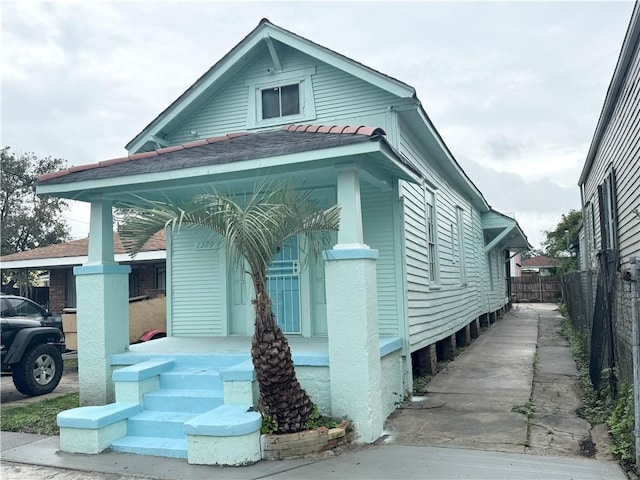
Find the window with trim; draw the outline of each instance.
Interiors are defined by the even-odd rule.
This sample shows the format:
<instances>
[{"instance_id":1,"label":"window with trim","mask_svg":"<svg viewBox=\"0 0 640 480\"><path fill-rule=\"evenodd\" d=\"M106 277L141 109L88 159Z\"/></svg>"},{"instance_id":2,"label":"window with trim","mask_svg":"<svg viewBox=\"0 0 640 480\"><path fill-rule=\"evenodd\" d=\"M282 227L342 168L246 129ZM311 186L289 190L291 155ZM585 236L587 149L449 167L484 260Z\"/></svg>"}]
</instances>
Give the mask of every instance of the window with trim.
<instances>
[{"instance_id":1,"label":"window with trim","mask_svg":"<svg viewBox=\"0 0 640 480\"><path fill-rule=\"evenodd\" d=\"M156 266L155 273L155 283L154 288L160 290L166 290L166 265Z\"/></svg>"},{"instance_id":2,"label":"window with trim","mask_svg":"<svg viewBox=\"0 0 640 480\"><path fill-rule=\"evenodd\" d=\"M75 277L71 268L65 271L65 306L69 308L76 308L77 306L76 288Z\"/></svg>"},{"instance_id":3,"label":"window with trim","mask_svg":"<svg viewBox=\"0 0 640 480\"><path fill-rule=\"evenodd\" d=\"M431 191L425 184L424 189L425 215L426 236L428 263L428 276L430 284L439 284L439 274L437 260L437 223L435 205L435 193Z\"/></svg>"},{"instance_id":4,"label":"window with trim","mask_svg":"<svg viewBox=\"0 0 640 480\"><path fill-rule=\"evenodd\" d=\"M598 193L600 216L600 225L601 247L602 250L617 248L617 219L615 177L615 173L612 169L598 188Z\"/></svg>"},{"instance_id":5,"label":"window with trim","mask_svg":"<svg viewBox=\"0 0 640 480\"><path fill-rule=\"evenodd\" d=\"M258 127L314 120L316 116L312 82L312 77L316 72L315 66L310 68L273 73L257 78L248 79L245 83L249 88L247 127Z\"/></svg>"},{"instance_id":6,"label":"window with trim","mask_svg":"<svg viewBox=\"0 0 640 480\"><path fill-rule=\"evenodd\" d=\"M460 207L456 207L456 220L457 246L458 262L460 277L460 281L462 285L467 285L467 280L464 241L464 220L463 209Z\"/></svg>"},{"instance_id":7,"label":"window with trim","mask_svg":"<svg viewBox=\"0 0 640 480\"><path fill-rule=\"evenodd\" d=\"M266 88L261 91L261 103L262 119L267 119L300 114L299 84L288 85Z\"/></svg>"}]
</instances>

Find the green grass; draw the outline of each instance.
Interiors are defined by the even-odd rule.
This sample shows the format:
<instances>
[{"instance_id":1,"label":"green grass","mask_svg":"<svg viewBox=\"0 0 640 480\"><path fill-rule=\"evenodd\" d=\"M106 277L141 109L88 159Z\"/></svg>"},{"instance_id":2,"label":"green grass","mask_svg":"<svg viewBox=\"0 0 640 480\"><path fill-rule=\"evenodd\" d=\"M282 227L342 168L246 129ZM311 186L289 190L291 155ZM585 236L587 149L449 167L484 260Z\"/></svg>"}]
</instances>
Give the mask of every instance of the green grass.
<instances>
[{"instance_id":1,"label":"green grass","mask_svg":"<svg viewBox=\"0 0 640 480\"><path fill-rule=\"evenodd\" d=\"M1 409L0 424L0 429L4 431L28 433L47 435L58 435L59 429L56 423L56 417L59 412L80 406L79 405L79 393L74 393L63 396L44 400L20 407L4 407Z\"/></svg>"},{"instance_id":2,"label":"green grass","mask_svg":"<svg viewBox=\"0 0 640 480\"><path fill-rule=\"evenodd\" d=\"M64 367L67 368L72 367L76 367L78 366L78 362L77 358L66 358L68 359L64 359Z\"/></svg>"}]
</instances>

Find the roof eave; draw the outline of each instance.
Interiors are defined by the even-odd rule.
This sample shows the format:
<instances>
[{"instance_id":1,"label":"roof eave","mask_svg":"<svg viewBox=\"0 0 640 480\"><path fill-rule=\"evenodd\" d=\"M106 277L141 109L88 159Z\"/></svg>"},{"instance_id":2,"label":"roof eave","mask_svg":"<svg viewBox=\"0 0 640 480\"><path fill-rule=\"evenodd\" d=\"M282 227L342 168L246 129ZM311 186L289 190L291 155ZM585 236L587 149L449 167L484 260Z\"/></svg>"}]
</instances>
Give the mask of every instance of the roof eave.
<instances>
[{"instance_id":1,"label":"roof eave","mask_svg":"<svg viewBox=\"0 0 640 480\"><path fill-rule=\"evenodd\" d=\"M360 156L374 155L389 168L393 175L404 180L415 182L419 175L401 162L401 160L381 137L379 139L347 145L319 149L219 164L169 170L160 172L144 173L93 180L48 184L44 182L36 185L37 194L44 194L81 201L90 201L92 197L105 195L115 199L122 192L134 192L138 189L160 188L181 181L216 181L216 177L223 175L255 175L258 171L262 176L296 165L309 165L332 158L337 163L344 161L350 161ZM367 167L363 162L363 168Z\"/></svg>"},{"instance_id":2,"label":"roof eave","mask_svg":"<svg viewBox=\"0 0 640 480\"><path fill-rule=\"evenodd\" d=\"M88 256L56 257L9 261L0 261L0 269L5 270L32 269L44 269L70 267L85 264ZM137 263L158 260L166 260L166 250L157 250L151 251L141 252L132 258L128 253L114 254L114 261L118 263Z\"/></svg>"}]
</instances>

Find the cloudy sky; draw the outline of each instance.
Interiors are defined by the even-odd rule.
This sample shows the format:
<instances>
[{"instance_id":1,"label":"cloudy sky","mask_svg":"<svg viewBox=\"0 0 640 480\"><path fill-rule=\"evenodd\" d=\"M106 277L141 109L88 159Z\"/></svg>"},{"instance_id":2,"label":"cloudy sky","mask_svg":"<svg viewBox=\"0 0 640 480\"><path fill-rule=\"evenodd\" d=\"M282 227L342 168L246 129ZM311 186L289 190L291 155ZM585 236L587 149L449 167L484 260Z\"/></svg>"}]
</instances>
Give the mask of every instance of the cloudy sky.
<instances>
[{"instance_id":1,"label":"cloudy sky","mask_svg":"<svg viewBox=\"0 0 640 480\"><path fill-rule=\"evenodd\" d=\"M2 40L1 143L14 151L64 157L72 166L122 156L125 144L258 24L263 18L416 87L417 95L455 157L494 208L516 217L533 245L538 246L544 229L553 229L563 213L580 206L577 182L616 62L633 7L633 2L373 2L130 2L47 2L5 1L1 3ZM88 234L88 209L74 206L68 214L74 238Z\"/></svg>"}]
</instances>

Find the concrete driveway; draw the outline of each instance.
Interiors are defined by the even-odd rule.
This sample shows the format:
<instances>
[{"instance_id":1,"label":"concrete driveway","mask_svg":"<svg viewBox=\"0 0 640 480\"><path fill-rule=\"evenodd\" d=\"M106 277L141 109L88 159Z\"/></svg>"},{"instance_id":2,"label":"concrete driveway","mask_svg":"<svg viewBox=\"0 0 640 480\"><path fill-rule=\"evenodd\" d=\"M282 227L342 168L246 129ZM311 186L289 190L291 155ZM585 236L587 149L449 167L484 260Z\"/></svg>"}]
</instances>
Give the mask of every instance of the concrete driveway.
<instances>
[{"instance_id":1,"label":"concrete driveway","mask_svg":"<svg viewBox=\"0 0 640 480\"><path fill-rule=\"evenodd\" d=\"M580 458L594 457L610 461L608 432L600 427L592 430L588 422L578 417L576 411L582 404L577 370L567 342L560 334L562 316L554 304L515 304L513 308L487 330L428 384L426 393L394 412L386 422L386 443L411 446L439 446Z\"/></svg>"}]
</instances>

